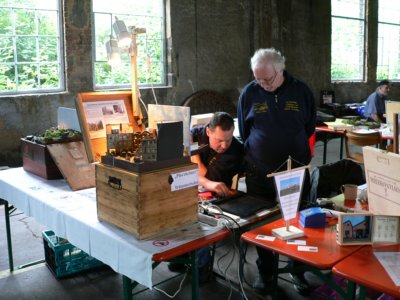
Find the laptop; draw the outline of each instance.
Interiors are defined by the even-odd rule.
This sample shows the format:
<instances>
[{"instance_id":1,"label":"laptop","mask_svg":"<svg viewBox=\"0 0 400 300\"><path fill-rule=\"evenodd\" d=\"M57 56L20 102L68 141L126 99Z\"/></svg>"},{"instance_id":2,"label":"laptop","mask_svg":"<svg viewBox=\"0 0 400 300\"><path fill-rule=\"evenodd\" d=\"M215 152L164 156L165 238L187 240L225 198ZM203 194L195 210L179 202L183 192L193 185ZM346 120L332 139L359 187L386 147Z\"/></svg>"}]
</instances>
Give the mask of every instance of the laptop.
<instances>
[{"instance_id":1,"label":"laptop","mask_svg":"<svg viewBox=\"0 0 400 300\"><path fill-rule=\"evenodd\" d=\"M273 200L255 196L250 195L239 191L231 196L225 198L221 198L214 200L212 200L212 204L217 206L221 208L225 212L233 214L238 216L242 218L246 218L251 216L257 213L258 211L275 207L277 203Z\"/></svg>"}]
</instances>

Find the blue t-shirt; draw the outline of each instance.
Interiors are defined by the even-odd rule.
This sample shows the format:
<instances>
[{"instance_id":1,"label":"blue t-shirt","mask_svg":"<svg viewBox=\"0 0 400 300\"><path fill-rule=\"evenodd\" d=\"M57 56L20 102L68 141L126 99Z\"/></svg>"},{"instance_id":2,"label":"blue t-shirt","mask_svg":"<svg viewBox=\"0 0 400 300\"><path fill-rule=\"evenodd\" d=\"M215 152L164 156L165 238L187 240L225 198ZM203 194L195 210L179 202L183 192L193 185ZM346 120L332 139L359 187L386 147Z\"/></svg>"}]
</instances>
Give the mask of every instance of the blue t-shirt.
<instances>
[{"instance_id":1,"label":"blue t-shirt","mask_svg":"<svg viewBox=\"0 0 400 300\"><path fill-rule=\"evenodd\" d=\"M292 77L286 70L284 74L285 79L283 83L276 91L272 92L265 91L255 80L246 85L242 91L238 103L238 120L240 136L244 142L245 152L246 159L256 166L260 174L265 175L276 171L281 165L285 163L289 156L300 164L307 165L311 160L311 156L309 142L309 138L315 132L316 114L316 110L314 97L308 86L304 83Z\"/></svg>"},{"instance_id":2,"label":"blue t-shirt","mask_svg":"<svg viewBox=\"0 0 400 300\"><path fill-rule=\"evenodd\" d=\"M209 138L206 132L206 126L198 126L191 129L191 134L193 142L197 142L200 146L206 146L199 152L200 159L201 161L207 169L206 178L213 181L224 182L229 188L232 184L232 177L242 171L242 162L244 154L243 145L234 136L230 147L223 153L218 153L208 146L209 144Z\"/></svg>"},{"instance_id":3,"label":"blue t-shirt","mask_svg":"<svg viewBox=\"0 0 400 300\"><path fill-rule=\"evenodd\" d=\"M384 115L386 111L385 106L385 100L387 100L387 97L379 94L376 90L375 92L370 95L367 99L365 106L364 115L367 118L371 118L371 114L375 114L383 116Z\"/></svg>"}]
</instances>

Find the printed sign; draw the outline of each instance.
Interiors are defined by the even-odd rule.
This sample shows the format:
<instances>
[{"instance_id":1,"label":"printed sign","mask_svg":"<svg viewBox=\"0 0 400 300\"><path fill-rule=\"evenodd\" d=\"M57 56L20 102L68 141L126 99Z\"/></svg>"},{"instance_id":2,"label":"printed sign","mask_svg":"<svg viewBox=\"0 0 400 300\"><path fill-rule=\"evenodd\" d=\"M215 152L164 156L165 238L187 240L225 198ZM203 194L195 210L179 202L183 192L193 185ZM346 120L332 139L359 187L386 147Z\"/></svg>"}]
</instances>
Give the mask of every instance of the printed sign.
<instances>
[{"instance_id":1,"label":"printed sign","mask_svg":"<svg viewBox=\"0 0 400 300\"><path fill-rule=\"evenodd\" d=\"M195 169L186 171L173 174L171 174L172 181L171 184L171 192L177 191L180 190L198 185L198 170L197 168Z\"/></svg>"}]
</instances>

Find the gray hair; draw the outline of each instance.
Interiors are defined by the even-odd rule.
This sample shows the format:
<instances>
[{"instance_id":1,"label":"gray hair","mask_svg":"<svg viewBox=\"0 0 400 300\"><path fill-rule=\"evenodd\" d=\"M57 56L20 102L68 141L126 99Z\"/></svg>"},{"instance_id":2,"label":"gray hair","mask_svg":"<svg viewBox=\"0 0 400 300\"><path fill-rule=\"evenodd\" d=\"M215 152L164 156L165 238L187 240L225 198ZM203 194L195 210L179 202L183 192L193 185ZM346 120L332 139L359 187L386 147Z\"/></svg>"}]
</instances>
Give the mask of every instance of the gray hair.
<instances>
[{"instance_id":1,"label":"gray hair","mask_svg":"<svg viewBox=\"0 0 400 300\"><path fill-rule=\"evenodd\" d=\"M278 51L273 48L266 48L262 49L259 49L256 51L251 59L251 68L253 72L256 68L269 65L269 64L273 65L276 71L278 72L285 69L285 57Z\"/></svg>"}]
</instances>

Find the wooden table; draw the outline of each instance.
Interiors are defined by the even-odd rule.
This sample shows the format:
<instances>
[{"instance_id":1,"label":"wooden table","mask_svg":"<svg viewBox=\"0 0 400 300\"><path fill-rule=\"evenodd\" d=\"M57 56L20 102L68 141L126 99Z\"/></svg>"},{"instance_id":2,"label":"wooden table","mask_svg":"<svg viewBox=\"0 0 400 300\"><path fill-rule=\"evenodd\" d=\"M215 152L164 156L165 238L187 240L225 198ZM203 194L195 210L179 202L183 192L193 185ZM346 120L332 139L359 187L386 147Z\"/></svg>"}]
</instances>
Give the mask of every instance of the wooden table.
<instances>
[{"instance_id":1,"label":"wooden table","mask_svg":"<svg viewBox=\"0 0 400 300\"><path fill-rule=\"evenodd\" d=\"M333 266L353 253L363 246L340 246L336 241L336 227L334 223L324 228L302 228L298 221L298 217L290 221L290 224L304 230L304 237L298 239L306 240L307 246L313 246L318 248L317 252L298 251L298 245L288 245L287 241L276 238L274 241L268 241L257 239L257 235L263 235L272 236L272 230L276 228L284 227L285 223L283 218L271 223L242 234L241 238L243 242L249 243L273 252L274 254L274 276L273 283L276 287L279 273L286 273L294 271L287 267L283 268L278 268L279 258L279 254L304 263L303 271L310 271L314 273L322 279L339 293L342 297L347 297L346 292L342 289L334 284L331 279L320 271L323 270L331 270ZM277 298L277 289L274 289L273 298ZM241 264L241 275L243 271Z\"/></svg>"},{"instance_id":2,"label":"wooden table","mask_svg":"<svg viewBox=\"0 0 400 300\"><path fill-rule=\"evenodd\" d=\"M316 126L315 131L318 137L318 135L322 135L322 140L324 144L323 149L323 164L327 163L326 162L327 145L329 138L329 137L334 138L340 138L339 159L340 161L343 157L343 152L344 134L345 130L340 130L332 129L327 126ZM382 139L385 140L393 140L393 136L388 136L382 135Z\"/></svg>"},{"instance_id":3,"label":"wooden table","mask_svg":"<svg viewBox=\"0 0 400 300\"><path fill-rule=\"evenodd\" d=\"M395 285L390 277L376 257L375 257L374 252L400 252L400 244L395 245L375 246L365 246L348 256L333 267L333 273L345 278L350 282L358 284L361 286L360 290L359 299L366 299L366 288L370 288L374 290L386 293L400 299L400 287Z\"/></svg>"}]
</instances>

